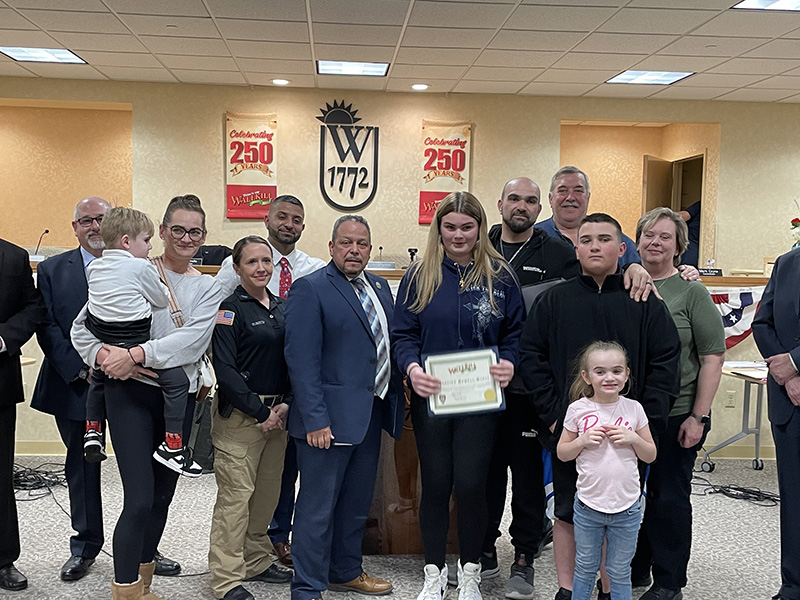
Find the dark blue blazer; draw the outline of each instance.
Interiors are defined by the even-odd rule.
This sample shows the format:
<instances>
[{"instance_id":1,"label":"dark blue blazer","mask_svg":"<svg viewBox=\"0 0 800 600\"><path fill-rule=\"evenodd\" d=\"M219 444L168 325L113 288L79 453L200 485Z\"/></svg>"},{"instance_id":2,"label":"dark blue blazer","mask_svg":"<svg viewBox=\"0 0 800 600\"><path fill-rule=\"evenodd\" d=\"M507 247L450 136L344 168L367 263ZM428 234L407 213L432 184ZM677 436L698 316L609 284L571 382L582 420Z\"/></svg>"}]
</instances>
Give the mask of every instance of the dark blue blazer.
<instances>
[{"instance_id":1,"label":"dark blue blazer","mask_svg":"<svg viewBox=\"0 0 800 600\"><path fill-rule=\"evenodd\" d=\"M44 317L44 309L40 295L34 284L28 254L25 250L0 238L0 335L7 350L0 353L0 406L10 406L24 401L24 394L20 358L22 345L28 341Z\"/></svg>"},{"instance_id":2,"label":"dark blue blazer","mask_svg":"<svg viewBox=\"0 0 800 600\"><path fill-rule=\"evenodd\" d=\"M307 432L330 426L336 443L361 444L369 426L373 404L376 355L376 348L366 316L352 285L333 263L329 262L326 267L295 281L288 296L285 313L286 323L285 354L295 398L289 412L288 428L291 436L305 440ZM397 440L401 436L404 405L402 378L392 360L392 374L382 417L382 427ZM378 296L389 323L392 319L393 301L388 282L379 277L366 272L366 278Z\"/></svg>"},{"instance_id":3,"label":"dark blue blazer","mask_svg":"<svg viewBox=\"0 0 800 600\"><path fill-rule=\"evenodd\" d=\"M770 279L753 322L752 328L756 344L763 357L767 358L776 354L789 353L796 365L800 368L800 250L793 250L777 259ZM785 389L770 376L767 381L768 397L768 413L770 421L778 426L788 422L796 408L791 402Z\"/></svg>"},{"instance_id":4,"label":"dark blue blazer","mask_svg":"<svg viewBox=\"0 0 800 600\"><path fill-rule=\"evenodd\" d=\"M37 339L43 351L44 357L34 391L31 406L40 411L62 418L73 420L85 420L88 383L84 380L76 378L85 364L73 347L70 340L70 329L75 318L87 301L88 287L80 247L52 257L39 264L37 270L37 280L47 311L47 317L37 332Z\"/></svg>"}]
</instances>

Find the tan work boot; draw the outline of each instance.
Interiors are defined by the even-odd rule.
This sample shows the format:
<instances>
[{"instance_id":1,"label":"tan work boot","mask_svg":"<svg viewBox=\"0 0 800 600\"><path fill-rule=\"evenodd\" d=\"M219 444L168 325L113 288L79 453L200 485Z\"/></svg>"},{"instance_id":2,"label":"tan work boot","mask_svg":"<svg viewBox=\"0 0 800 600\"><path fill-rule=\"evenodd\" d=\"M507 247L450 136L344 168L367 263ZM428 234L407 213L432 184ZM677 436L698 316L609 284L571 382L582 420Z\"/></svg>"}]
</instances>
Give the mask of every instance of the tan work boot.
<instances>
[{"instance_id":1,"label":"tan work boot","mask_svg":"<svg viewBox=\"0 0 800 600\"><path fill-rule=\"evenodd\" d=\"M162 600L161 598L150 591L150 587L152 583L155 567L155 562L152 561L148 563L140 563L139 568L139 574L142 581L142 600Z\"/></svg>"},{"instance_id":2,"label":"tan work boot","mask_svg":"<svg viewBox=\"0 0 800 600\"><path fill-rule=\"evenodd\" d=\"M143 584L142 579L140 576L136 582L128 584L119 584L113 580L111 586L112 600L139 600L142 598L143 590Z\"/></svg>"}]
</instances>

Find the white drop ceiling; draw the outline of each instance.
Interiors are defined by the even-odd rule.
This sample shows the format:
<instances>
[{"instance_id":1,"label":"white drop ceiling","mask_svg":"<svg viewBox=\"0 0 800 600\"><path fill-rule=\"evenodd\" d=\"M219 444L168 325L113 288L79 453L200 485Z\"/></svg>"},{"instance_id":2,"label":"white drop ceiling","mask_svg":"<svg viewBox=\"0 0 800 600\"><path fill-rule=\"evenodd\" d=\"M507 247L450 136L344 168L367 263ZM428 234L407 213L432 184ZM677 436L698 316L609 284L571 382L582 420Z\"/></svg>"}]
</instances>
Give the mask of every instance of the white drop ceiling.
<instances>
[{"instance_id":1,"label":"white drop ceiling","mask_svg":"<svg viewBox=\"0 0 800 600\"><path fill-rule=\"evenodd\" d=\"M732 10L736 0L113 0L0 0L0 46L31 46L69 49L85 59L89 65L20 64L0 55L0 76L264 86L274 78L290 79L290 87L410 91L411 83L429 83L428 93L469 93L777 102L800 102L800 13ZM316 59L390 62L389 74L383 78L317 76ZM625 69L698 72L674 85L616 85L603 82Z\"/></svg>"}]
</instances>

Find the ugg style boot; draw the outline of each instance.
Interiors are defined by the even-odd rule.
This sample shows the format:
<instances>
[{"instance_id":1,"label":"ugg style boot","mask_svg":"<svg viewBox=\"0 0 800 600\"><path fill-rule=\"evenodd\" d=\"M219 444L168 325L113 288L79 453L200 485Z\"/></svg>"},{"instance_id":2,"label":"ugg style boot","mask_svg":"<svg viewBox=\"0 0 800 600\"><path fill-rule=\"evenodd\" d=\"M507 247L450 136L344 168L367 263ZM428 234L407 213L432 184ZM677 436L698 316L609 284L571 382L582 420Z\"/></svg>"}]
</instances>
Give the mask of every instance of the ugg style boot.
<instances>
[{"instance_id":1,"label":"ugg style boot","mask_svg":"<svg viewBox=\"0 0 800 600\"><path fill-rule=\"evenodd\" d=\"M140 563L139 570L140 579L142 580L142 585L143 589L142 600L162 600L161 598L150 591L150 587L152 583L155 567L155 562L152 561L148 563Z\"/></svg>"},{"instance_id":2,"label":"ugg style boot","mask_svg":"<svg viewBox=\"0 0 800 600\"><path fill-rule=\"evenodd\" d=\"M112 600L141 600L143 593L143 583L141 577L139 577L136 582L128 584L119 584L112 580L111 586Z\"/></svg>"}]
</instances>

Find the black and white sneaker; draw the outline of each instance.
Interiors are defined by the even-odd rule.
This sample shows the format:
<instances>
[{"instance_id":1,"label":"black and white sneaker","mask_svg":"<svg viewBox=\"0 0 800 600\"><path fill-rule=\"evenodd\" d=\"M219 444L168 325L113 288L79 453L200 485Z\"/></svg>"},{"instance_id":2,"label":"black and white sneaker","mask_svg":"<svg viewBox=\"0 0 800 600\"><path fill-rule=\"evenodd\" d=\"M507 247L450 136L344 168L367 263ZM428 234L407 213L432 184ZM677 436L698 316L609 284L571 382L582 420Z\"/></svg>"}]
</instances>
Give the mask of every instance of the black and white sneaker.
<instances>
[{"instance_id":1,"label":"black and white sneaker","mask_svg":"<svg viewBox=\"0 0 800 600\"><path fill-rule=\"evenodd\" d=\"M105 438L103 433L98 431L95 429L88 429L84 436L84 457L87 462L100 462L107 459L107 455L105 449Z\"/></svg>"},{"instance_id":2,"label":"black and white sneaker","mask_svg":"<svg viewBox=\"0 0 800 600\"><path fill-rule=\"evenodd\" d=\"M202 473L202 467L192 459L192 452L190 448L184 447L173 450L164 442L163 442L154 453L153 457L156 461L186 477L194 478L199 477Z\"/></svg>"}]
</instances>

